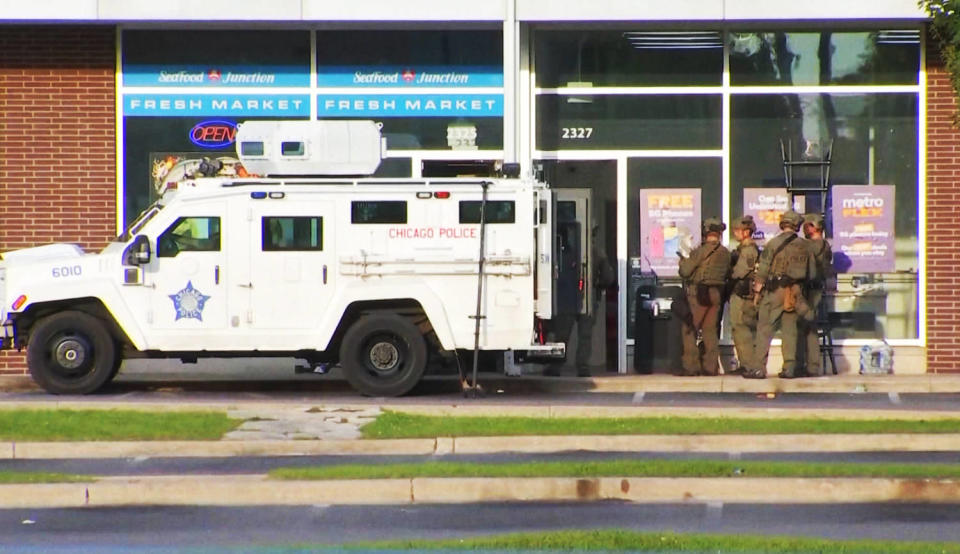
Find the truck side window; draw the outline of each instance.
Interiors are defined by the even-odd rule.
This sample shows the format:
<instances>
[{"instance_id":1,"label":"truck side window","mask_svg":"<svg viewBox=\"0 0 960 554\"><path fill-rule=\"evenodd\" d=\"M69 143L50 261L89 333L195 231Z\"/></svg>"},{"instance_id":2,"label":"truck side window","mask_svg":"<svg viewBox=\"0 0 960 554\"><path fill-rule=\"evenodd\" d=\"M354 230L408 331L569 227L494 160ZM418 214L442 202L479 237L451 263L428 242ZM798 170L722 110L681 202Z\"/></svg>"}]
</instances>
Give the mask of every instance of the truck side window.
<instances>
[{"instance_id":1,"label":"truck side window","mask_svg":"<svg viewBox=\"0 0 960 554\"><path fill-rule=\"evenodd\" d=\"M323 218L307 216L298 217L288 216L280 217L268 216L262 218L261 230L262 234L261 247L263 251L323 251Z\"/></svg>"},{"instance_id":2,"label":"truck side window","mask_svg":"<svg viewBox=\"0 0 960 554\"><path fill-rule=\"evenodd\" d=\"M265 152L263 141L248 141L241 143L241 155L246 156L264 156Z\"/></svg>"},{"instance_id":3,"label":"truck side window","mask_svg":"<svg viewBox=\"0 0 960 554\"><path fill-rule=\"evenodd\" d=\"M484 209L484 217L485 223L492 224L508 224L515 223L515 205L514 201L508 201L488 200ZM481 201L460 201L459 206L459 222L462 224L480 224L480 215Z\"/></svg>"},{"instance_id":4,"label":"truck side window","mask_svg":"<svg viewBox=\"0 0 960 554\"><path fill-rule=\"evenodd\" d=\"M407 223L407 201L353 201L351 204L351 224L403 224Z\"/></svg>"},{"instance_id":5,"label":"truck side window","mask_svg":"<svg viewBox=\"0 0 960 554\"><path fill-rule=\"evenodd\" d=\"M179 252L196 251L220 251L220 217L209 217L193 216L179 218L162 233L158 239L157 252L157 257L175 257Z\"/></svg>"},{"instance_id":6,"label":"truck side window","mask_svg":"<svg viewBox=\"0 0 960 554\"><path fill-rule=\"evenodd\" d=\"M303 142L299 141L283 141L281 144L281 156L305 156L305 146Z\"/></svg>"}]
</instances>

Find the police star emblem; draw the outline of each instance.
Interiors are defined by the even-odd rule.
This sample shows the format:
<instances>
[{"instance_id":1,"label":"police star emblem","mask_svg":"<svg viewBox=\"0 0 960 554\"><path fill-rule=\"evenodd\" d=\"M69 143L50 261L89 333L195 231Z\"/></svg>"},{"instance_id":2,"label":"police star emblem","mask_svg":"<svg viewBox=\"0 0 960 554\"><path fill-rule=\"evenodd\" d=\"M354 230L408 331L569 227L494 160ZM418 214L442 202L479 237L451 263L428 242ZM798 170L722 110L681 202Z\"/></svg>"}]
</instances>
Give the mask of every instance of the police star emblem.
<instances>
[{"instance_id":1,"label":"police star emblem","mask_svg":"<svg viewBox=\"0 0 960 554\"><path fill-rule=\"evenodd\" d=\"M193 318L202 321L202 313L206 301L212 297L203 294L198 290L194 288L191 281L188 281L186 287L174 294L168 296L173 302L176 313L176 320L187 318Z\"/></svg>"}]
</instances>

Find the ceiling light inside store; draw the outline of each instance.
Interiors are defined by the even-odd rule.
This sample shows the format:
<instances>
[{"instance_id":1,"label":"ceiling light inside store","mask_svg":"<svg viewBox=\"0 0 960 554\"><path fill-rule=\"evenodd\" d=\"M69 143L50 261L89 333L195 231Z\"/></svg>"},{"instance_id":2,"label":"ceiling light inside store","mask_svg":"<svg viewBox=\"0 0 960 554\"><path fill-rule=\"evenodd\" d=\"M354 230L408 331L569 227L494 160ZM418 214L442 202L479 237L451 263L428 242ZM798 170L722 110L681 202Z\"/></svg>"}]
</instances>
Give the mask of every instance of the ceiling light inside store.
<instances>
[{"instance_id":1,"label":"ceiling light inside store","mask_svg":"<svg viewBox=\"0 0 960 554\"><path fill-rule=\"evenodd\" d=\"M632 31L623 33L624 38L628 40L633 48L638 49L710 49L723 47L721 33L716 31L691 31L681 32L659 31Z\"/></svg>"},{"instance_id":2,"label":"ceiling light inside store","mask_svg":"<svg viewBox=\"0 0 960 554\"><path fill-rule=\"evenodd\" d=\"M920 38L918 30L885 30L877 32L876 41L877 44L919 44Z\"/></svg>"},{"instance_id":3,"label":"ceiling light inside store","mask_svg":"<svg viewBox=\"0 0 960 554\"><path fill-rule=\"evenodd\" d=\"M566 100L568 104L592 104L593 102L592 98L587 97L569 96Z\"/></svg>"}]
</instances>

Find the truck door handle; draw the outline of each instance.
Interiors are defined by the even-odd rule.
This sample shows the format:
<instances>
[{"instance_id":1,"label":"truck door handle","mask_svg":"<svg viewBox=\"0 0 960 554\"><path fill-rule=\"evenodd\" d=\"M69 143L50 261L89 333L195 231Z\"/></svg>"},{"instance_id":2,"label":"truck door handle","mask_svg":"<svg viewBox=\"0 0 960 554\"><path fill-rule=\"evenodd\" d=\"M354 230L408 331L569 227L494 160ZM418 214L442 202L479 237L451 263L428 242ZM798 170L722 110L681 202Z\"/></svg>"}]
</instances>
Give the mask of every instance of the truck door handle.
<instances>
[{"instance_id":1,"label":"truck door handle","mask_svg":"<svg viewBox=\"0 0 960 554\"><path fill-rule=\"evenodd\" d=\"M245 283L247 284L240 283L242 284L238 284L238 286L244 288L248 288L252 289L252 283Z\"/></svg>"},{"instance_id":2,"label":"truck door handle","mask_svg":"<svg viewBox=\"0 0 960 554\"><path fill-rule=\"evenodd\" d=\"M219 284L220 270L219 265L215 265L215 284Z\"/></svg>"},{"instance_id":3,"label":"truck door handle","mask_svg":"<svg viewBox=\"0 0 960 554\"><path fill-rule=\"evenodd\" d=\"M327 265L323 265L322 272L322 276L323 284L327 284L327 276L328 270Z\"/></svg>"}]
</instances>

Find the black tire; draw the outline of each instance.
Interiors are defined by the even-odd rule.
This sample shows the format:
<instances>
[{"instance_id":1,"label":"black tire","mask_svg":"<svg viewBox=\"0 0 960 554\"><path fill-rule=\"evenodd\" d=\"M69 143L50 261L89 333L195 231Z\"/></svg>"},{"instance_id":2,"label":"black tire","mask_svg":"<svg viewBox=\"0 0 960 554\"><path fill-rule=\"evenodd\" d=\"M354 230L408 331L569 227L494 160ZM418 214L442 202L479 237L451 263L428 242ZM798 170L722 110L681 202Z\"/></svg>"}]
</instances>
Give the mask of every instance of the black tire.
<instances>
[{"instance_id":1,"label":"black tire","mask_svg":"<svg viewBox=\"0 0 960 554\"><path fill-rule=\"evenodd\" d=\"M124 360L120 352L119 348L117 348L117 352L114 363L111 370L110 376L105 384L111 382L118 374L121 368L122 364Z\"/></svg>"},{"instance_id":2,"label":"black tire","mask_svg":"<svg viewBox=\"0 0 960 554\"><path fill-rule=\"evenodd\" d=\"M360 393L367 396L400 396L409 392L420 380L426 370L428 353L425 338L409 319L393 314L365 315L351 326L346 333L340 346L340 362L347 380Z\"/></svg>"},{"instance_id":3,"label":"black tire","mask_svg":"<svg viewBox=\"0 0 960 554\"><path fill-rule=\"evenodd\" d=\"M102 320L82 312L66 311L43 318L34 325L27 346L27 364L33 379L48 392L55 394L87 394L97 390L113 377L117 358L117 347Z\"/></svg>"}]
</instances>

